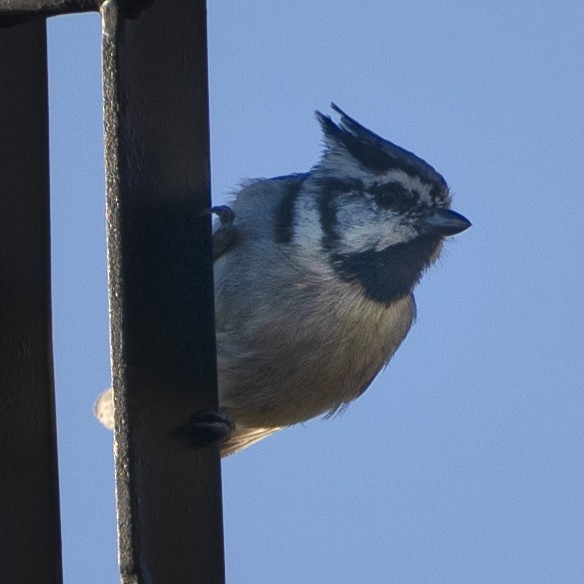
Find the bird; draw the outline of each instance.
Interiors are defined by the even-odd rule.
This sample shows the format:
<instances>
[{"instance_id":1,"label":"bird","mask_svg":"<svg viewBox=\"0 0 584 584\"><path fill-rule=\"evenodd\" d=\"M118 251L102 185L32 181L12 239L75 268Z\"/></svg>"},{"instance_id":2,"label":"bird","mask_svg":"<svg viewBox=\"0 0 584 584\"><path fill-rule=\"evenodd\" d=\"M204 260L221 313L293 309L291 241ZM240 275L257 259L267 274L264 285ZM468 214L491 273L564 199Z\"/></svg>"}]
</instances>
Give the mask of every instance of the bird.
<instances>
[{"instance_id":1,"label":"bird","mask_svg":"<svg viewBox=\"0 0 584 584\"><path fill-rule=\"evenodd\" d=\"M379 372L388 364L408 333L416 317L415 288L425 271L439 258L445 238L461 233L472 225L467 218L451 209L451 191L442 175L421 158L366 128L333 103L330 108L339 116L338 122L317 110L316 116L323 133L323 150L319 160L308 172L246 182L230 205L212 208L218 217L214 225L214 263L218 388L220 412L231 428L220 446L222 456L233 454L278 431L322 415L331 417L365 392ZM105 390L94 405L95 414L106 427L113 427L112 390Z\"/></svg>"}]
</instances>

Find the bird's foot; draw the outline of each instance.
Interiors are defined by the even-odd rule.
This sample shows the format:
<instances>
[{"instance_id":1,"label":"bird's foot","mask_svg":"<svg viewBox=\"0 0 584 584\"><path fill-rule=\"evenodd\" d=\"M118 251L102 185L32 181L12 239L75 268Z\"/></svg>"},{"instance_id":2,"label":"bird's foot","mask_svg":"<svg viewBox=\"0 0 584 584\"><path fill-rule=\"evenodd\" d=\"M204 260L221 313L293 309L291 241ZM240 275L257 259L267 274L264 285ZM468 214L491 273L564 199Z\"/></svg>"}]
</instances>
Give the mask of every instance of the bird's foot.
<instances>
[{"instance_id":1,"label":"bird's foot","mask_svg":"<svg viewBox=\"0 0 584 584\"><path fill-rule=\"evenodd\" d=\"M235 233L234 224L235 214L231 207L224 205L211 207L210 212L218 216L220 225L215 230L213 234L213 259L215 260L225 253L233 244L235 240Z\"/></svg>"},{"instance_id":2,"label":"bird's foot","mask_svg":"<svg viewBox=\"0 0 584 584\"><path fill-rule=\"evenodd\" d=\"M180 438L186 441L188 445L194 448L203 447L216 442L222 442L229 438L234 429L234 424L229 416L224 411L206 410L202 410L194 415L184 426L180 428L178 433Z\"/></svg>"}]
</instances>

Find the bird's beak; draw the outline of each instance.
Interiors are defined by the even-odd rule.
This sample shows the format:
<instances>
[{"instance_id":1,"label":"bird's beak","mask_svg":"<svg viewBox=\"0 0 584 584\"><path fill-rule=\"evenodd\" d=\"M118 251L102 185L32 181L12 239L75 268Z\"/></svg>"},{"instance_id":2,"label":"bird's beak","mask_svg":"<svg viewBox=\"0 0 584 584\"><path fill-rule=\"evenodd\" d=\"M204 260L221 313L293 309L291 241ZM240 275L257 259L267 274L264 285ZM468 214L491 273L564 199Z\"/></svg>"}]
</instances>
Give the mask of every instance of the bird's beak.
<instances>
[{"instance_id":1,"label":"bird's beak","mask_svg":"<svg viewBox=\"0 0 584 584\"><path fill-rule=\"evenodd\" d=\"M454 211L447 209L439 209L434 211L423 219L421 222L422 227L425 233L443 236L451 236L459 233L465 230L471 226L471 222L462 215Z\"/></svg>"}]
</instances>

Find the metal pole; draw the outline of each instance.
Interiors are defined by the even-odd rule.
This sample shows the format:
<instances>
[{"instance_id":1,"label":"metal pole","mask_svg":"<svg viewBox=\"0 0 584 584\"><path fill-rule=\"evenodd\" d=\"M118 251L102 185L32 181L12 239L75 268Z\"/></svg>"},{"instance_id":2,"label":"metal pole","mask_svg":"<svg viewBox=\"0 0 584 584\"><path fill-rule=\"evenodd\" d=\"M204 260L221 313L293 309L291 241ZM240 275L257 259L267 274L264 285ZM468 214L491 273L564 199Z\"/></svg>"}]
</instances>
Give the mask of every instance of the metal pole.
<instances>
[{"instance_id":1,"label":"metal pole","mask_svg":"<svg viewBox=\"0 0 584 584\"><path fill-rule=\"evenodd\" d=\"M51 330L47 73L45 19L0 30L0 522L0 581L4 584L57 584L62 582L61 552Z\"/></svg>"},{"instance_id":2,"label":"metal pole","mask_svg":"<svg viewBox=\"0 0 584 584\"><path fill-rule=\"evenodd\" d=\"M120 565L123 583L224 583L219 450L218 445L193 450L177 438L177 432L197 411L217 408L210 221L204 210L209 208L208 98L207 91L206 17L205 0L157 1L134 20L126 19L112 0L102 5L109 270L112 356L116 413L115 443Z\"/></svg>"}]
</instances>

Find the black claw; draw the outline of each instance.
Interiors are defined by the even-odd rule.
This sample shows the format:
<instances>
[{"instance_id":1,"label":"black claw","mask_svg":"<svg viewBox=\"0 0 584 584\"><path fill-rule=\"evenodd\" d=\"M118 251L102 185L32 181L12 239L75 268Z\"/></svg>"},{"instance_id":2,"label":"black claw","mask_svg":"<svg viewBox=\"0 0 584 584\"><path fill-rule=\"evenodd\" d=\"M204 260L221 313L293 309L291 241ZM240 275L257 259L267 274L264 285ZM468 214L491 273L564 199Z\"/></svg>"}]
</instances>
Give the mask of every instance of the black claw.
<instances>
[{"instance_id":1,"label":"black claw","mask_svg":"<svg viewBox=\"0 0 584 584\"><path fill-rule=\"evenodd\" d=\"M213 206L210 211L218 216L220 224L213 234L213 260L215 260L225 253L234 243L235 239L235 230L234 225L235 213L228 205Z\"/></svg>"},{"instance_id":2,"label":"black claw","mask_svg":"<svg viewBox=\"0 0 584 584\"><path fill-rule=\"evenodd\" d=\"M233 223L235 217L235 213L229 206L225 205L221 205L217 206L211 207L211 212L218 216L221 224L227 224L229 225Z\"/></svg>"},{"instance_id":3,"label":"black claw","mask_svg":"<svg viewBox=\"0 0 584 584\"><path fill-rule=\"evenodd\" d=\"M187 424L177 430L177 434L179 438L186 441L188 445L194 448L204 447L216 442L222 442L228 438L232 433L234 429L234 425L231 419L224 411L203 410L194 415Z\"/></svg>"}]
</instances>

